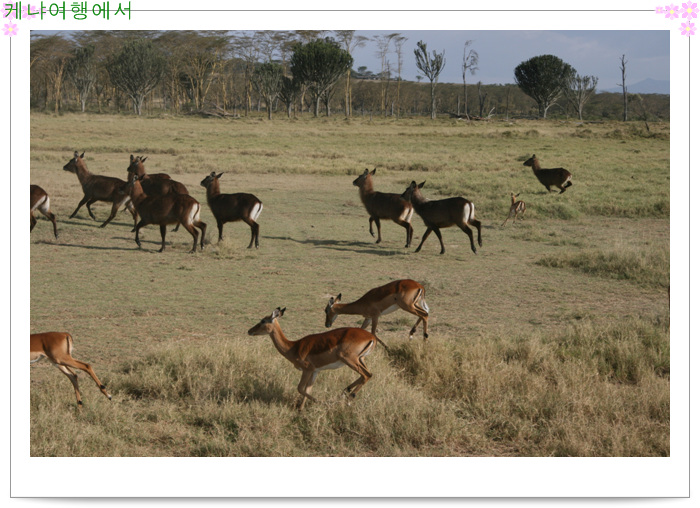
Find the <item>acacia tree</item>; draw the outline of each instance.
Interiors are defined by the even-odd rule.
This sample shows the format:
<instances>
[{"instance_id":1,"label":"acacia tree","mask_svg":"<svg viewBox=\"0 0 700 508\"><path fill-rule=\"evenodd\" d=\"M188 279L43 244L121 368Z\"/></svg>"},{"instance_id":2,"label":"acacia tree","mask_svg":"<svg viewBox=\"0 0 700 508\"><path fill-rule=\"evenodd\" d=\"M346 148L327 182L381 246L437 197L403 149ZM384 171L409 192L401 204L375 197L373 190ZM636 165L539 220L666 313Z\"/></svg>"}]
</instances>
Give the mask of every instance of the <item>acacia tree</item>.
<instances>
[{"instance_id":1,"label":"acacia tree","mask_svg":"<svg viewBox=\"0 0 700 508\"><path fill-rule=\"evenodd\" d=\"M514 72L516 83L524 93L528 95L537 102L540 117L546 118L547 110L556 103L570 79L576 72L574 68L557 57L552 55L541 55L523 62L516 67Z\"/></svg>"},{"instance_id":2,"label":"acacia tree","mask_svg":"<svg viewBox=\"0 0 700 508\"><path fill-rule=\"evenodd\" d=\"M293 105L295 105L301 93L301 85L298 80L283 75L282 80L282 85L279 94L280 100L285 104L288 118L291 118Z\"/></svg>"},{"instance_id":3,"label":"acacia tree","mask_svg":"<svg viewBox=\"0 0 700 508\"><path fill-rule=\"evenodd\" d=\"M437 82L439 75L444 68L446 61L444 57L445 51L439 54L434 49L432 53L432 59L428 53L427 46L422 40L417 43L418 49L414 50L417 68L427 77L430 82L431 106L431 119L436 119L436 95L435 91Z\"/></svg>"},{"instance_id":4,"label":"acacia tree","mask_svg":"<svg viewBox=\"0 0 700 508\"><path fill-rule=\"evenodd\" d=\"M263 97L267 105L268 119L271 120L272 116L272 107L274 102L277 98L282 88L283 67L279 64L273 63L263 63L256 68L253 75L253 83L256 89Z\"/></svg>"},{"instance_id":5,"label":"acacia tree","mask_svg":"<svg viewBox=\"0 0 700 508\"><path fill-rule=\"evenodd\" d=\"M66 68L67 76L78 92L81 105L81 111L85 113L86 104L88 97L94 86L97 76L97 69L94 55L95 47L89 46L75 48L74 55L67 63Z\"/></svg>"},{"instance_id":6,"label":"acacia tree","mask_svg":"<svg viewBox=\"0 0 700 508\"><path fill-rule=\"evenodd\" d=\"M577 74L571 77L566 87L564 87L564 93L567 99L572 105L578 114L579 120L583 120L582 115L583 107L595 93L598 80L598 78L594 76L581 76Z\"/></svg>"},{"instance_id":7,"label":"acacia tree","mask_svg":"<svg viewBox=\"0 0 700 508\"><path fill-rule=\"evenodd\" d=\"M294 50L290 63L291 70L294 78L307 86L312 98L314 106L314 116L318 118L321 98L325 95L329 94L331 89L342 75L352 66L353 58L348 52L340 48L339 44L330 38L319 39L306 43L299 43L294 46Z\"/></svg>"},{"instance_id":8,"label":"acacia tree","mask_svg":"<svg viewBox=\"0 0 700 508\"><path fill-rule=\"evenodd\" d=\"M339 30L335 32L337 38L346 51L351 55L354 49L358 47L363 47L368 39L363 36L355 36L355 30ZM346 72L345 85L345 113L346 117L352 117L352 94L351 77L352 69L348 68Z\"/></svg>"},{"instance_id":9,"label":"acacia tree","mask_svg":"<svg viewBox=\"0 0 700 508\"><path fill-rule=\"evenodd\" d=\"M135 112L141 115L144 98L157 86L163 75L165 67L165 60L161 53L155 48L150 40L137 39L125 43L121 51L109 60L108 67L110 79L114 85L132 99Z\"/></svg>"}]
</instances>

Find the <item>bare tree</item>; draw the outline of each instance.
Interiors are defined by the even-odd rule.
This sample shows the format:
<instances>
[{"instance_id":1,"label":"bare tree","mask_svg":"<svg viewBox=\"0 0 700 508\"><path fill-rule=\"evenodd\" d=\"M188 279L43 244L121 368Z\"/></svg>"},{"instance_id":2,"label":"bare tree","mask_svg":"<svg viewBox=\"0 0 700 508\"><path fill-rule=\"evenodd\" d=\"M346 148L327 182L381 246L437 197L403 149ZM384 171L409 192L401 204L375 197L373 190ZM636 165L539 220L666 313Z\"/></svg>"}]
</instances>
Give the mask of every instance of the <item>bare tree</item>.
<instances>
[{"instance_id":1,"label":"bare tree","mask_svg":"<svg viewBox=\"0 0 700 508\"><path fill-rule=\"evenodd\" d=\"M445 51L439 54L433 49L432 55L432 59L428 53L427 46L422 40L417 43L418 49L414 50L417 68L427 77L430 82L431 90L431 119L435 119L437 115L436 108L436 98L435 89L439 75L444 68L446 61L444 57Z\"/></svg>"},{"instance_id":2,"label":"bare tree","mask_svg":"<svg viewBox=\"0 0 700 508\"><path fill-rule=\"evenodd\" d=\"M465 40L462 64L463 90L464 96L465 114L468 120L469 119L468 110L468 102L466 76L468 72L473 76L478 69L477 65L479 60L479 54L472 49L467 52L467 48L472 44L473 40ZM458 108L457 114L460 113Z\"/></svg>"},{"instance_id":3,"label":"bare tree","mask_svg":"<svg viewBox=\"0 0 700 508\"><path fill-rule=\"evenodd\" d=\"M397 58L397 77L396 100L397 108L396 112L397 118L400 114L400 88L402 79L401 76L402 62L403 64L402 48L408 38L399 34L393 39L395 51Z\"/></svg>"},{"instance_id":4,"label":"bare tree","mask_svg":"<svg viewBox=\"0 0 700 508\"><path fill-rule=\"evenodd\" d=\"M336 37L345 51L347 51L351 56L355 48L360 47L364 47L368 38L363 36L355 36L355 30L339 30L335 31ZM348 118L352 116L352 98L351 75L352 69L348 69L346 73L345 86L345 114Z\"/></svg>"},{"instance_id":5,"label":"bare tree","mask_svg":"<svg viewBox=\"0 0 700 508\"><path fill-rule=\"evenodd\" d=\"M94 86L96 80L97 74L96 64L94 56L95 47L89 44L88 46L75 48L74 55L67 63L66 69L69 80L73 83L78 92L81 105L81 111L85 113L87 99Z\"/></svg>"},{"instance_id":6,"label":"bare tree","mask_svg":"<svg viewBox=\"0 0 700 508\"><path fill-rule=\"evenodd\" d=\"M379 58L381 63L381 69L380 73L382 86L381 87L381 106L385 116L388 114L387 108L388 104L388 90L391 73L390 63L387 57L389 49L389 46L393 38L399 35L399 33L392 33L373 36L378 48L376 54Z\"/></svg>"},{"instance_id":7,"label":"bare tree","mask_svg":"<svg viewBox=\"0 0 700 508\"><path fill-rule=\"evenodd\" d=\"M623 102L624 106L623 113L623 121L628 121L628 102L626 80L626 66L627 62L624 53L620 59L621 63L620 69L622 74L622 83L617 85L622 87L623 95Z\"/></svg>"},{"instance_id":8,"label":"bare tree","mask_svg":"<svg viewBox=\"0 0 700 508\"><path fill-rule=\"evenodd\" d=\"M595 93L598 78L594 76L581 76L577 74L571 77L566 87L564 87L564 93L567 99L572 105L577 112L580 120L583 120L582 115L583 108L586 103Z\"/></svg>"}]
</instances>

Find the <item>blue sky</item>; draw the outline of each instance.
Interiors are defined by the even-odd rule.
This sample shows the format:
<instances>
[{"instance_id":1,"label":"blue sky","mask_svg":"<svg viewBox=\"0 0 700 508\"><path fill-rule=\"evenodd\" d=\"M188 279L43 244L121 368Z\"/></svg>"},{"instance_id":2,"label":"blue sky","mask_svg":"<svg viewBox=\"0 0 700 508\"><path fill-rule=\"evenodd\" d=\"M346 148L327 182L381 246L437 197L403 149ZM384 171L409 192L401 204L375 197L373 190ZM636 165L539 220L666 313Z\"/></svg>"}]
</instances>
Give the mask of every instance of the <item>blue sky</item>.
<instances>
[{"instance_id":1,"label":"blue sky","mask_svg":"<svg viewBox=\"0 0 700 508\"><path fill-rule=\"evenodd\" d=\"M359 31L355 33L369 37L384 33L399 32L408 39L403 47L402 77L413 81L417 73L413 52L419 39L425 41L429 50L445 51L446 66L439 78L440 82L462 82L461 67L464 44L466 40L473 40L471 46L480 56L477 74L467 77L468 83L513 83L513 70L518 64L532 57L544 54L553 54L571 65L582 75L593 75L599 77L598 90L614 88L621 82L620 57L624 54L627 61L627 84L635 84L647 78L668 81L670 77L670 35L668 30L532 31L413 31L390 30L386 31ZM355 67L364 66L377 73L380 66L376 53L377 45L370 40L365 47L354 50ZM397 59L392 46L388 57L394 65Z\"/></svg>"}]
</instances>

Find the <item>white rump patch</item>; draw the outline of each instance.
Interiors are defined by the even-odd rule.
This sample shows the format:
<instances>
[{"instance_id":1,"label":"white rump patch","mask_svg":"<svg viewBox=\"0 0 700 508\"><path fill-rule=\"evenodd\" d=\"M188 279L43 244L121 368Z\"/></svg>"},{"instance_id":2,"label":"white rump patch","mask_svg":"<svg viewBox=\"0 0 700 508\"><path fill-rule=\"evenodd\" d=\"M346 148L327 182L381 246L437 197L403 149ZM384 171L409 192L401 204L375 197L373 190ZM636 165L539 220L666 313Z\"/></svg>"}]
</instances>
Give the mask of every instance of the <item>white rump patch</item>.
<instances>
[{"instance_id":1,"label":"white rump patch","mask_svg":"<svg viewBox=\"0 0 700 508\"><path fill-rule=\"evenodd\" d=\"M413 213L413 208L411 207L404 211L400 217L398 217L402 220L409 222L411 221Z\"/></svg>"},{"instance_id":2,"label":"white rump patch","mask_svg":"<svg viewBox=\"0 0 700 508\"><path fill-rule=\"evenodd\" d=\"M464 219L465 223L469 223L470 221L474 219L474 208L473 204L469 203L467 203L464 208Z\"/></svg>"},{"instance_id":3,"label":"white rump patch","mask_svg":"<svg viewBox=\"0 0 700 508\"><path fill-rule=\"evenodd\" d=\"M254 205L251 215L252 220L257 221L257 220L260 215L262 211L263 207L262 203L257 203L259 204Z\"/></svg>"},{"instance_id":4,"label":"white rump patch","mask_svg":"<svg viewBox=\"0 0 700 508\"><path fill-rule=\"evenodd\" d=\"M426 301L425 300L421 300L419 303L420 307L428 313L430 312L429 307Z\"/></svg>"},{"instance_id":5,"label":"white rump patch","mask_svg":"<svg viewBox=\"0 0 700 508\"><path fill-rule=\"evenodd\" d=\"M34 211L38 209L44 214L49 211L49 198L50 197L46 196L45 197L39 200L30 210Z\"/></svg>"},{"instance_id":6,"label":"white rump patch","mask_svg":"<svg viewBox=\"0 0 700 508\"><path fill-rule=\"evenodd\" d=\"M393 312L399 309L399 307L397 304L393 304L395 305L392 305L383 311L382 310L381 315L385 315Z\"/></svg>"}]
</instances>

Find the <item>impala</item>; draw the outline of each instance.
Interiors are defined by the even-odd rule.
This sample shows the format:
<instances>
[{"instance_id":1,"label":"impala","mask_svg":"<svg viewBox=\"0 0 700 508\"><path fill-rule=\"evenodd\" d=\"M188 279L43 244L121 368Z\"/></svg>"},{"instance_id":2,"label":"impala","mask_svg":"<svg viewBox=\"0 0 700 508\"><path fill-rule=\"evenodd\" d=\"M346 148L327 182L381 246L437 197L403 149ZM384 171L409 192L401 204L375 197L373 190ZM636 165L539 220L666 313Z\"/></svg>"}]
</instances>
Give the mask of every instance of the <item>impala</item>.
<instances>
[{"instance_id":1,"label":"impala","mask_svg":"<svg viewBox=\"0 0 700 508\"><path fill-rule=\"evenodd\" d=\"M363 174L358 177L353 181L353 185L358 186L361 199L369 215L369 232L374 238L373 221L377 226L377 244L381 242L381 232L380 219L389 219L398 224L406 229L406 243L405 247L409 247L411 243L413 234L413 229L410 222L412 217L413 211L411 204L404 199L398 194L378 192L374 192L372 178L376 172L376 168L371 172L366 168Z\"/></svg>"},{"instance_id":2,"label":"impala","mask_svg":"<svg viewBox=\"0 0 700 508\"><path fill-rule=\"evenodd\" d=\"M39 333L30 335L30 362L34 363L45 357L69 378L74 388L78 406L82 407L81 395L79 390L77 374L71 368L82 370L88 373L95 382L103 394L111 401L112 396L106 391L106 387L100 382L91 366L72 357L73 345L73 338L69 333L53 332Z\"/></svg>"},{"instance_id":3,"label":"impala","mask_svg":"<svg viewBox=\"0 0 700 508\"><path fill-rule=\"evenodd\" d=\"M517 218L518 213L522 214L521 215L521 220L525 210L525 205L524 201L520 200L516 201L516 197L518 197L521 193L515 194L511 192L511 204L508 215L502 226L503 227L506 223L509 218L513 217L513 224Z\"/></svg>"},{"instance_id":4,"label":"impala","mask_svg":"<svg viewBox=\"0 0 700 508\"><path fill-rule=\"evenodd\" d=\"M370 290L359 299L353 302L345 304L341 303L342 292L336 298L331 297L325 309L326 317L325 327L331 327L338 315L343 314L362 315L365 319L360 328L366 329L370 322L372 323L371 333L376 336L376 331L379 317L397 310L402 309L418 317L417 321L410 331L409 339L412 339L419 323L423 323L424 340L428 339L428 322L429 308L425 300L425 288L418 282L408 279L394 281ZM382 341L377 339L380 343L386 347Z\"/></svg>"},{"instance_id":5,"label":"impala","mask_svg":"<svg viewBox=\"0 0 700 508\"><path fill-rule=\"evenodd\" d=\"M560 194L564 192L571 184L572 175L568 170L561 168L542 169L536 155L533 154L533 156L522 164L532 168L533 172L537 178L547 189L547 191L551 191L550 187L554 186L560 189Z\"/></svg>"},{"instance_id":6,"label":"impala","mask_svg":"<svg viewBox=\"0 0 700 508\"><path fill-rule=\"evenodd\" d=\"M88 170L84 158L85 153L78 155L77 150L72 158L63 168L64 170L76 174L84 192L84 196L79 203L77 207L70 217L73 218L81 207L85 204L91 219L96 220L90 205L97 201L103 201L112 203L111 213L107 219L100 227L105 227L114 217L121 206L125 205L131 213L136 224L137 216L128 194L123 193L124 181L118 178L91 174Z\"/></svg>"},{"instance_id":7,"label":"impala","mask_svg":"<svg viewBox=\"0 0 700 508\"><path fill-rule=\"evenodd\" d=\"M445 250L440 229L456 225L466 233L470 240L472 251L477 254L472 232L468 225L476 226L478 234L478 245L482 247L481 228L481 222L475 219L475 208L472 202L462 197L456 197L430 201L423 197L420 191L426 183L417 184L413 180L401 197L410 200L414 208L425 224L427 228L420 243L415 252L419 252L430 233L434 231L439 240L441 248L440 254L444 254Z\"/></svg>"},{"instance_id":8,"label":"impala","mask_svg":"<svg viewBox=\"0 0 700 508\"><path fill-rule=\"evenodd\" d=\"M37 210L50 220L53 225L53 229L55 238L58 239L56 219L55 215L50 210L50 199L47 193L42 188L37 185L30 185L30 233L38 222L34 216L34 211Z\"/></svg>"},{"instance_id":9,"label":"impala","mask_svg":"<svg viewBox=\"0 0 700 508\"><path fill-rule=\"evenodd\" d=\"M339 368L345 365L360 374L359 378L345 389L343 394L354 399L357 392L372 376L364 363L364 357L374 349L376 342L375 336L364 330L356 328L342 328L323 333L309 335L297 341L288 341L277 320L283 316L286 308L278 308L248 331L248 335L270 335L276 350L303 373L297 389L302 396L296 407L301 411L307 398L316 401L311 395L312 388L319 371Z\"/></svg>"},{"instance_id":10,"label":"impala","mask_svg":"<svg viewBox=\"0 0 700 508\"><path fill-rule=\"evenodd\" d=\"M208 204L217 222L219 234L218 240L222 241L223 224L229 222L242 221L249 225L251 232L251 239L247 248L251 248L255 243L255 248L259 248L259 226L257 220L263 208L262 202L254 194L244 193L221 194L219 184L219 180L223 173L212 173L204 178L200 183L206 190Z\"/></svg>"},{"instance_id":11,"label":"impala","mask_svg":"<svg viewBox=\"0 0 700 508\"><path fill-rule=\"evenodd\" d=\"M160 196L149 196L145 194L141 185L141 181L144 177L131 174L129 180L125 185L130 194L132 200L141 219L135 227L135 240L140 249L139 231L142 227L151 224L159 224L162 240L161 247L158 252L163 252L165 247L166 225L180 223L193 236L193 245L191 253L196 252L198 233L195 227L201 229L201 248L203 249L206 230L206 224L200 220L200 213L201 205L193 198L187 194L168 194Z\"/></svg>"}]
</instances>

